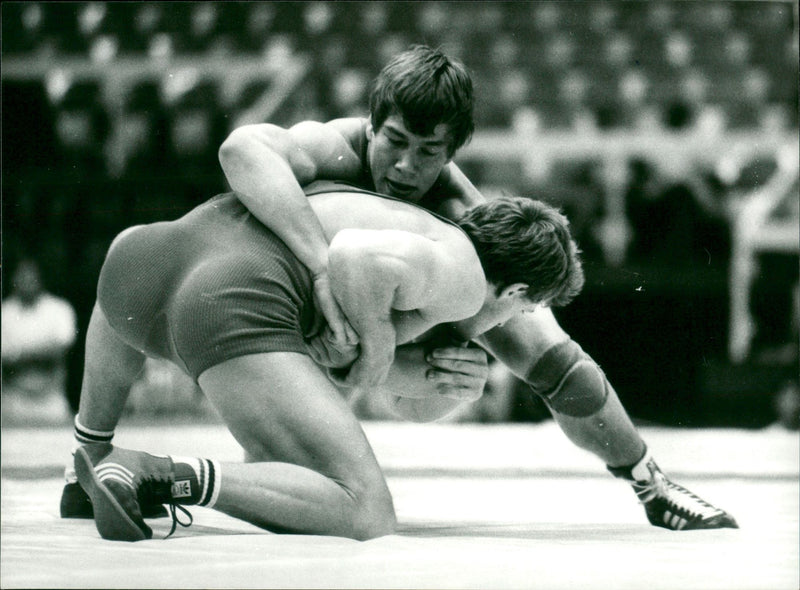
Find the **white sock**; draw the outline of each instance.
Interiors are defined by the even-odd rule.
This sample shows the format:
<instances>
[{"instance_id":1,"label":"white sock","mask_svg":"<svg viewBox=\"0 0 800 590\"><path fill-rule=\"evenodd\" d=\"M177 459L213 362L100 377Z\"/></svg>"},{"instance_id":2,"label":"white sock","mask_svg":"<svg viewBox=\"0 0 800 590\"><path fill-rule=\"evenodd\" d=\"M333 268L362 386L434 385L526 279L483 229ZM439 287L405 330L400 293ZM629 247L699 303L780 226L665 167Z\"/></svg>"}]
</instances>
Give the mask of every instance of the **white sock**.
<instances>
[{"instance_id":1,"label":"white sock","mask_svg":"<svg viewBox=\"0 0 800 590\"><path fill-rule=\"evenodd\" d=\"M647 481L652 480L653 474L647 464L653 461L653 457L648 448L642 459L631 468L631 473L635 481Z\"/></svg>"},{"instance_id":2,"label":"white sock","mask_svg":"<svg viewBox=\"0 0 800 590\"><path fill-rule=\"evenodd\" d=\"M101 431L89 428L80 423L79 414L74 417L73 443L71 449L70 456L66 462L65 471L64 475L66 483L75 483L78 481L74 466L74 456L77 449L84 444L101 443L110 443L114 435L114 431Z\"/></svg>"},{"instance_id":3,"label":"white sock","mask_svg":"<svg viewBox=\"0 0 800 590\"><path fill-rule=\"evenodd\" d=\"M211 508L215 505L219 494L219 490L221 482L221 468L219 462L214 460L177 456L169 456L174 463L182 463L188 465L194 472L199 490L199 499L196 504Z\"/></svg>"},{"instance_id":4,"label":"white sock","mask_svg":"<svg viewBox=\"0 0 800 590\"><path fill-rule=\"evenodd\" d=\"M109 431L103 431L89 428L83 425L80 420L80 416L76 414L74 421L74 437L78 444L105 443L110 443L113 438L115 433L113 429Z\"/></svg>"}]
</instances>

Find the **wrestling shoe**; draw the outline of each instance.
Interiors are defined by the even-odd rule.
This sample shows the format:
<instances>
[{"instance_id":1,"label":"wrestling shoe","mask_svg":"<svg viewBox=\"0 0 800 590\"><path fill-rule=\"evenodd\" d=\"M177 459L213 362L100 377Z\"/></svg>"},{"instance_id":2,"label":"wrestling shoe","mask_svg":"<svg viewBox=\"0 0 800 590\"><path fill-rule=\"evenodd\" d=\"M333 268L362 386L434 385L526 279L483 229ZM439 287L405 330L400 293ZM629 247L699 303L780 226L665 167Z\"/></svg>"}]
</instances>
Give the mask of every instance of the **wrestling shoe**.
<instances>
[{"instance_id":1,"label":"wrestling shoe","mask_svg":"<svg viewBox=\"0 0 800 590\"><path fill-rule=\"evenodd\" d=\"M191 525L191 514L176 503L195 503L200 494L197 478L189 474L178 475L175 464L171 458L151 455L147 453L123 449L107 444L95 444L77 448L75 455L75 468L79 483L89 496L93 509L95 523L98 531L105 540L138 541L152 538L152 529L144 522L141 509L142 505L168 504L173 521L169 536L174 532L176 525L187 526ZM190 518L189 523L180 522L175 511L177 507Z\"/></svg>"},{"instance_id":2,"label":"wrestling shoe","mask_svg":"<svg viewBox=\"0 0 800 590\"><path fill-rule=\"evenodd\" d=\"M76 482L66 483L63 489L60 504L60 514L61 518L72 519L92 519L94 516L93 508L89 497L77 481ZM144 504L140 506L143 518L162 518L168 516L168 511L162 504Z\"/></svg>"},{"instance_id":3,"label":"wrestling shoe","mask_svg":"<svg viewBox=\"0 0 800 590\"><path fill-rule=\"evenodd\" d=\"M646 453L644 458L631 468L619 468L607 467L613 475L629 482L643 505L648 519L652 525L674 530L692 530L730 528L739 528L734 518L729 514L703 500L685 488L669 480L661 471L650 455Z\"/></svg>"}]
</instances>

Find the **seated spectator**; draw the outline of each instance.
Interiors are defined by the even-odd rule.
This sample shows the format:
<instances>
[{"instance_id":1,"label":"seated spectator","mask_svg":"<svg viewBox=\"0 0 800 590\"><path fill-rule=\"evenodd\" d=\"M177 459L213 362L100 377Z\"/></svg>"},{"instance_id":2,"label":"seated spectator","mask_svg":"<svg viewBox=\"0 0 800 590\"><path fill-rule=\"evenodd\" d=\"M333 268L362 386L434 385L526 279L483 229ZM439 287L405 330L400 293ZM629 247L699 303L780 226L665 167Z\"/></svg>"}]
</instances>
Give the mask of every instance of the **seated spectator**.
<instances>
[{"instance_id":1,"label":"seated spectator","mask_svg":"<svg viewBox=\"0 0 800 590\"><path fill-rule=\"evenodd\" d=\"M74 310L70 303L45 291L37 263L31 260L24 260L19 263L12 280L13 292L2 303L2 424L34 424L39 425L66 424L70 422L71 415L65 391L66 371L65 358L76 337L76 320Z\"/></svg>"}]
</instances>

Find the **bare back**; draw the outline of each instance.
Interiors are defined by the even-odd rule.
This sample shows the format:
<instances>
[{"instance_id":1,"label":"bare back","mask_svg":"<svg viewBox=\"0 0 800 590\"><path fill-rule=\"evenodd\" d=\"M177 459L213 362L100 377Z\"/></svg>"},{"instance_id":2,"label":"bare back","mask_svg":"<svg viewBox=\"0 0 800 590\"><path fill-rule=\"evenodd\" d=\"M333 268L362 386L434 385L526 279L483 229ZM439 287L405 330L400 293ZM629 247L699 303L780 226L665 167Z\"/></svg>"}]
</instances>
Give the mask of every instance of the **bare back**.
<instances>
[{"instance_id":1,"label":"bare back","mask_svg":"<svg viewBox=\"0 0 800 590\"><path fill-rule=\"evenodd\" d=\"M467 235L456 225L412 204L390 198L377 198L373 194L346 191L316 194L309 197L309 201L322 226L329 243L342 231L356 228L360 230L376 230L389 236L396 233L410 234L431 245L429 249L415 260L414 254L408 254L408 264L419 263L414 269L422 279L421 283L427 292L419 300L412 294L404 300L399 296L395 301L393 315L398 345L411 340L437 324L455 319L454 315L464 317L466 312L460 313L462 306L476 312L475 303L482 302L485 285L485 278L476 253ZM436 264L429 264L431 258L435 258ZM426 273L434 276L424 279ZM435 252L434 256L427 255L428 252Z\"/></svg>"},{"instance_id":2,"label":"bare back","mask_svg":"<svg viewBox=\"0 0 800 590\"><path fill-rule=\"evenodd\" d=\"M471 249L471 244L463 231L454 224L446 221L417 206L394 199L385 197L377 198L372 194L353 192L326 192L309 197L312 208L319 218L328 241L343 229L353 228L383 230L400 230L420 235L432 240L446 242L452 241L461 243Z\"/></svg>"}]
</instances>

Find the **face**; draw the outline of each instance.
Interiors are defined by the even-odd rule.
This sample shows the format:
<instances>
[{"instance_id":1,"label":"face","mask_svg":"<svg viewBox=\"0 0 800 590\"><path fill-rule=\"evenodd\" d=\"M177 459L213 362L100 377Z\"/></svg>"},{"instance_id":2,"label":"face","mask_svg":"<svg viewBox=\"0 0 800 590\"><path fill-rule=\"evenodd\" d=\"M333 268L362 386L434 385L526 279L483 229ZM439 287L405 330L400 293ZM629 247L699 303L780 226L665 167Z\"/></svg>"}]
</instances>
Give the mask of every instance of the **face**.
<instances>
[{"instance_id":1,"label":"face","mask_svg":"<svg viewBox=\"0 0 800 590\"><path fill-rule=\"evenodd\" d=\"M22 263L19 267L14 277L14 284L17 294L24 302L28 303L34 301L42 290L42 286L38 269L35 265L28 263Z\"/></svg>"},{"instance_id":2,"label":"face","mask_svg":"<svg viewBox=\"0 0 800 590\"><path fill-rule=\"evenodd\" d=\"M512 318L524 313L532 313L542 304L530 301L526 296L527 285L519 283L506 287L498 294L493 286L489 285L486 299L484 305L475 316L456 323L456 331L464 338L471 339L476 337L504 324Z\"/></svg>"},{"instance_id":3,"label":"face","mask_svg":"<svg viewBox=\"0 0 800 590\"><path fill-rule=\"evenodd\" d=\"M415 135L407 129L400 115L394 114L388 117L379 130L374 130L371 124L366 128L369 141L368 154L372 179L377 192L413 202L419 201L433 185L443 168L450 160L448 153L448 127L444 124L437 125L432 135L426 136Z\"/></svg>"}]
</instances>

